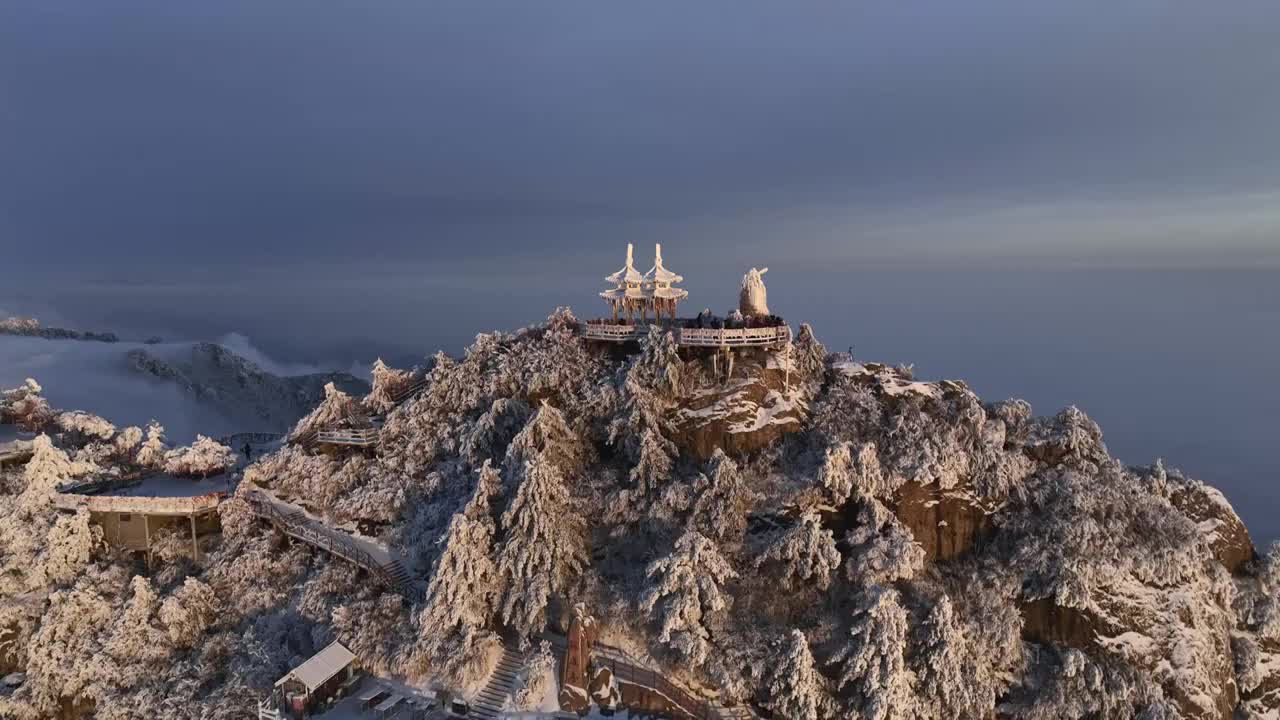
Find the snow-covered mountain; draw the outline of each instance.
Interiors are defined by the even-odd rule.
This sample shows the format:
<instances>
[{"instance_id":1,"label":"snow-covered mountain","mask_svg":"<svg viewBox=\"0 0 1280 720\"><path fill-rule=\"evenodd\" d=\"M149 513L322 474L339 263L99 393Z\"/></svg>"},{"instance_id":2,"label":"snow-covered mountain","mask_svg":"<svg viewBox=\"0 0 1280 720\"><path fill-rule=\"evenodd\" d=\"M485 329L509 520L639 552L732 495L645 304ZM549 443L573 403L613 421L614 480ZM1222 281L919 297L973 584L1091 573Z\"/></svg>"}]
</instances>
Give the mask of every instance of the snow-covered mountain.
<instances>
[{"instance_id":1,"label":"snow-covered mountain","mask_svg":"<svg viewBox=\"0 0 1280 720\"><path fill-rule=\"evenodd\" d=\"M317 373L283 377L270 373L245 358L216 343L199 342L190 345L170 346L155 345L129 350L126 356L129 368L140 375L173 384L185 394L240 423L240 427L271 431L283 431L323 399L325 385L331 383L346 392L361 394L368 391L368 383L343 372Z\"/></svg>"},{"instance_id":2,"label":"snow-covered mountain","mask_svg":"<svg viewBox=\"0 0 1280 720\"><path fill-rule=\"evenodd\" d=\"M217 435L247 430L283 432L324 398L324 386L331 382L347 392L365 393L369 384L343 372L325 372L315 367L282 365L262 356L244 337L232 334L215 342L145 341L120 340L113 335L41 328L37 322L8 320L12 333L0 337L0 387L13 387L33 376L39 378L51 402L60 407L81 409L111 418L115 423L142 426L153 418L165 425L171 438L185 442L198 433Z\"/></svg>"},{"instance_id":3,"label":"snow-covered mountain","mask_svg":"<svg viewBox=\"0 0 1280 720\"><path fill-rule=\"evenodd\" d=\"M0 594L1 670L26 669L25 684L0 699L0 714L32 719L56 712L114 718L155 716L175 707L191 717L240 718L286 669L337 637L372 671L441 687L472 688L492 670L498 638L564 630L576 604L595 615L601 637L693 693L778 718L1273 718L1280 714L1280 549L1256 554L1244 525L1221 493L1162 464L1126 468L1109 455L1100 428L1075 407L1040 417L1023 401L982 402L962 381L918 381L909 371L827 353L807 326L784 350L740 350L730 378L710 357L654 330L633 354L584 342L572 314L557 311L545 324L512 333L481 334L461 359L437 354L423 378L377 365L367 398L332 389L292 433L299 440L333 426L379 426L375 447L365 450L291 444L248 467L235 499L221 505L222 536L199 561L171 558L143 577L92 544L67 540L92 533L29 503L46 477L10 469L4 477L0 538L9 548ZM303 508L315 521L359 531L405 563L426 589L422 595L385 591L350 563L281 539L255 518L248 499L255 489ZM90 548L76 555L30 539L30 527L46 528L59 547ZM404 403L392 401L419 379L423 389ZM54 569L35 581L28 568Z\"/></svg>"}]
</instances>

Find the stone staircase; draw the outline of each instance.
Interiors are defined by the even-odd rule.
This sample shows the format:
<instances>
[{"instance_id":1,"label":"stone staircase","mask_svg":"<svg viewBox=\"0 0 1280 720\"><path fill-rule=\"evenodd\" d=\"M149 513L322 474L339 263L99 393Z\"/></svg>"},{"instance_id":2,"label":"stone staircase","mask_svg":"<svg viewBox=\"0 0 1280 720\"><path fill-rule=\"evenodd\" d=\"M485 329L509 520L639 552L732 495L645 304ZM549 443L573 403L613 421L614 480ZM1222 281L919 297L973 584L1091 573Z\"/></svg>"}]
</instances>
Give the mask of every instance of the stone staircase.
<instances>
[{"instance_id":1,"label":"stone staircase","mask_svg":"<svg viewBox=\"0 0 1280 720\"><path fill-rule=\"evenodd\" d=\"M502 655L484 688L472 699L470 716L490 720L502 717L507 700L514 691L518 673L523 663L523 655L511 645L504 643Z\"/></svg>"}]
</instances>

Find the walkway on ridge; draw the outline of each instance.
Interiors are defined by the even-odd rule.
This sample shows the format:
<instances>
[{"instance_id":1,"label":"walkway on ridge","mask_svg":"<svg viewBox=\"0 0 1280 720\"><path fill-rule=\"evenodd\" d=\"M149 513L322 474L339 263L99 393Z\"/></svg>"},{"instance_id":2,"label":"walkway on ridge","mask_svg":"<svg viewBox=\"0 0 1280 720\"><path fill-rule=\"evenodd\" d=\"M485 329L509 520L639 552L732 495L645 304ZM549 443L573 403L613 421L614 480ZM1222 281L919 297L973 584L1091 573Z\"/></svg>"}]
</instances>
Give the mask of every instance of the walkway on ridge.
<instances>
[{"instance_id":1,"label":"walkway on ridge","mask_svg":"<svg viewBox=\"0 0 1280 720\"><path fill-rule=\"evenodd\" d=\"M684 717L677 720L758 720L758 716L746 706L727 707L695 696L688 691L674 684L663 675L649 667L623 649L597 641L591 649L592 666L610 668L617 680L647 687L664 696L683 711ZM563 663L567 647L567 638L556 633L546 632L541 637L551 643Z\"/></svg>"},{"instance_id":2,"label":"walkway on ridge","mask_svg":"<svg viewBox=\"0 0 1280 720\"><path fill-rule=\"evenodd\" d=\"M332 527L322 521L307 515L301 508L273 497L264 491L254 489L244 495L255 515L269 522L286 535L318 548L330 554L357 565L368 572L383 585L412 601L421 597L425 591L425 583L420 579L413 578L399 558L390 551L376 543Z\"/></svg>"}]
</instances>

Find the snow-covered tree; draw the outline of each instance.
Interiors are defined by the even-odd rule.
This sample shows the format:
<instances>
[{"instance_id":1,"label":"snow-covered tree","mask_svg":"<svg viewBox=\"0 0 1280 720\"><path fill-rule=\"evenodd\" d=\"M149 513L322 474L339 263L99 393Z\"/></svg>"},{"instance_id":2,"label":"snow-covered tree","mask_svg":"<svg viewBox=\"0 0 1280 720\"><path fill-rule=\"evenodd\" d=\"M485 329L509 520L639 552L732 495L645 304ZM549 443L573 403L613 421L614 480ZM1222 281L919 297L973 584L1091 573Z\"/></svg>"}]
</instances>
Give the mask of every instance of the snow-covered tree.
<instances>
[{"instance_id":1,"label":"snow-covered tree","mask_svg":"<svg viewBox=\"0 0 1280 720\"><path fill-rule=\"evenodd\" d=\"M909 529L903 526L896 516L877 499L863 495L856 518L856 524L848 533L844 541L851 548L846 563L846 571L849 578L859 584L884 584L913 577L924 565L927 556L924 550L914 539Z\"/></svg>"},{"instance_id":2,"label":"snow-covered tree","mask_svg":"<svg viewBox=\"0 0 1280 720\"><path fill-rule=\"evenodd\" d=\"M71 461L66 454L55 446L47 435L41 434L33 440L33 454L23 470L23 490L18 499L19 507L33 508L46 504L59 485L91 469L81 464Z\"/></svg>"},{"instance_id":3,"label":"snow-covered tree","mask_svg":"<svg viewBox=\"0 0 1280 720\"><path fill-rule=\"evenodd\" d=\"M416 619L420 634L415 652L415 662L423 670L431 668L444 677L460 680L473 655L488 648L491 642L487 628L493 615L498 592L496 567L493 560L494 523L489 511L489 496L499 481L497 472L486 461L472 498L464 510L454 515L445 534L439 541L444 549L435 565L422 608Z\"/></svg>"},{"instance_id":4,"label":"snow-covered tree","mask_svg":"<svg viewBox=\"0 0 1280 720\"><path fill-rule=\"evenodd\" d=\"M538 651L531 653L525 660L519 672L522 684L512 697L514 707L518 710L537 710L547 691L555 682L554 673L556 662L549 641L543 640L539 645Z\"/></svg>"},{"instance_id":5,"label":"snow-covered tree","mask_svg":"<svg viewBox=\"0 0 1280 720\"><path fill-rule=\"evenodd\" d=\"M363 403L365 408L374 413L385 413L391 410L395 405L394 397L396 393L403 391L409 388L415 378L412 371L396 369L389 366L379 357L372 365L371 374L371 391L364 399Z\"/></svg>"},{"instance_id":6,"label":"snow-covered tree","mask_svg":"<svg viewBox=\"0 0 1280 720\"><path fill-rule=\"evenodd\" d=\"M116 457L122 460L128 460L141 442L143 437L143 432L138 426L129 426L119 431L113 442L113 450Z\"/></svg>"},{"instance_id":7,"label":"snow-covered tree","mask_svg":"<svg viewBox=\"0 0 1280 720\"><path fill-rule=\"evenodd\" d=\"M94 439L105 441L109 441L114 437L116 430L115 426L104 418L91 413L80 411L68 411L58 415L56 423L63 431L76 434L85 440Z\"/></svg>"},{"instance_id":8,"label":"snow-covered tree","mask_svg":"<svg viewBox=\"0 0 1280 720\"><path fill-rule=\"evenodd\" d=\"M511 441L506 450L504 463L513 486L520 482L519 474L531 462L551 464L565 479L578 475L583 459L582 443L568 426L562 413L552 405L544 401Z\"/></svg>"},{"instance_id":9,"label":"snow-covered tree","mask_svg":"<svg viewBox=\"0 0 1280 720\"><path fill-rule=\"evenodd\" d=\"M516 398L499 398L494 400L489 409L476 420L463 442L462 452L473 465L479 465L487 459L503 455L515 436L529 425L529 420L533 412L523 400Z\"/></svg>"},{"instance_id":10,"label":"snow-covered tree","mask_svg":"<svg viewBox=\"0 0 1280 720\"><path fill-rule=\"evenodd\" d=\"M146 438L139 448L134 461L141 467L158 468L163 465L168 448L164 436L164 427L154 420L150 420L146 432Z\"/></svg>"},{"instance_id":11,"label":"snow-covered tree","mask_svg":"<svg viewBox=\"0 0 1280 720\"><path fill-rule=\"evenodd\" d=\"M935 716L980 717L990 710L993 698L983 696L984 687L975 681L975 666L985 659L974 656L965 629L956 614L949 596L943 595L932 607L918 632L917 649L911 665L918 679L917 690L922 702L931 710L928 714Z\"/></svg>"},{"instance_id":12,"label":"snow-covered tree","mask_svg":"<svg viewBox=\"0 0 1280 720\"><path fill-rule=\"evenodd\" d=\"M90 524L89 512L82 508L74 514L60 516L48 533L41 561L42 571L48 582L61 585L70 582L88 565L94 553L102 544L103 531L97 524Z\"/></svg>"},{"instance_id":13,"label":"snow-covered tree","mask_svg":"<svg viewBox=\"0 0 1280 720\"><path fill-rule=\"evenodd\" d=\"M498 569L502 586L501 610L504 622L523 637L539 632L545 624L545 611L551 598L567 589L569 582L586 566L585 523L580 510L570 494L564 478L553 462L535 459L527 462L517 477L519 482L514 498L502 517L503 541L498 553Z\"/></svg>"},{"instance_id":14,"label":"snow-covered tree","mask_svg":"<svg viewBox=\"0 0 1280 720\"><path fill-rule=\"evenodd\" d=\"M203 477L224 472L236 465L236 454L232 449L211 438L198 434L196 440L188 447L171 450L165 454L164 468L165 472L180 475L196 475Z\"/></svg>"},{"instance_id":15,"label":"snow-covered tree","mask_svg":"<svg viewBox=\"0 0 1280 720\"><path fill-rule=\"evenodd\" d=\"M777 534L755 561L756 568L768 566L779 568L782 585L788 589L804 585L811 585L825 590L830 584L833 573L840 567L841 559L832 531L822 527L821 518L816 512L806 512L795 524Z\"/></svg>"},{"instance_id":16,"label":"snow-covered tree","mask_svg":"<svg viewBox=\"0 0 1280 720\"><path fill-rule=\"evenodd\" d=\"M695 481L693 490L696 495L693 508L692 526L715 540L738 540L743 534L751 508L760 498L750 489L738 465L717 447L708 465L707 472Z\"/></svg>"},{"instance_id":17,"label":"snow-covered tree","mask_svg":"<svg viewBox=\"0 0 1280 720\"><path fill-rule=\"evenodd\" d=\"M356 400L346 393L338 389L331 381L324 386L325 397L315 409L296 424L290 435L291 441L330 428L348 426L364 418L367 414Z\"/></svg>"},{"instance_id":18,"label":"snow-covered tree","mask_svg":"<svg viewBox=\"0 0 1280 720\"><path fill-rule=\"evenodd\" d=\"M852 708L870 720L891 720L914 717L916 704L913 695L914 676L907 667L904 654L906 649L909 628L908 615L896 590L878 585L867 589L849 632L849 638L833 657L832 662L841 664L838 680L838 687L852 690Z\"/></svg>"},{"instance_id":19,"label":"snow-covered tree","mask_svg":"<svg viewBox=\"0 0 1280 720\"><path fill-rule=\"evenodd\" d=\"M727 581L736 578L737 574L712 541L693 529L688 529L676 542L670 554L651 563L645 571L652 583L642 596L638 607L650 617L661 621L659 640L677 651L695 667L705 663L710 652L708 624L711 617L728 607L729 598L723 587Z\"/></svg>"},{"instance_id":20,"label":"snow-covered tree","mask_svg":"<svg viewBox=\"0 0 1280 720\"><path fill-rule=\"evenodd\" d=\"M175 647L188 648L195 646L209 628L213 625L221 611L222 604L214 589L197 578L188 577L182 586L171 596L165 599L159 610L159 618L166 628L170 640Z\"/></svg>"},{"instance_id":21,"label":"snow-covered tree","mask_svg":"<svg viewBox=\"0 0 1280 720\"><path fill-rule=\"evenodd\" d=\"M793 369L802 379L810 381L817 381L821 380L826 370L826 364L827 350L817 339L811 326L807 323L801 323L796 338L791 349L791 360Z\"/></svg>"},{"instance_id":22,"label":"snow-covered tree","mask_svg":"<svg viewBox=\"0 0 1280 720\"><path fill-rule=\"evenodd\" d=\"M168 655L172 647L166 633L158 626L157 615L161 601L159 595L148 578L136 574L130 581L130 594L103 644L104 653L113 659L118 672L114 680L118 686L131 687L138 685L145 677L154 676L154 665Z\"/></svg>"},{"instance_id":23,"label":"snow-covered tree","mask_svg":"<svg viewBox=\"0 0 1280 720\"><path fill-rule=\"evenodd\" d=\"M0 392L0 423L9 423L34 431L40 430L53 419L54 415L42 393L43 389L34 379L27 378L21 386Z\"/></svg>"},{"instance_id":24,"label":"snow-covered tree","mask_svg":"<svg viewBox=\"0 0 1280 720\"><path fill-rule=\"evenodd\" d=\"M885 497L893 490L885 483L874 443L864 443L856 447L851 442L841 442L828 447L818 473L818 483L825 487L837 503L842 503L854 495L860 493L875 497Z\"/></svg>"},{"instance_id":25,"label":"snow-covered tree","mask_svg":"<svg viewBox=\"0 0 1280 720\"><path fill-rule=\"evenodd\" d=\"M671 431L669 421L665 418L667 403L679 393L683 365L678 354L678 348L670 334L654 325L642 344L642 351L628 370L623 385L624 401L622 411L609 425L610 443L620 444L631 463L629 475L632 487L636 494L643 496L658 490L670 478L678 450L667 436Z\"/></svg>"},{"instance_id":26,"label":"snow-covered tree","mask_svg":"<svg viewBox=\"0 0 1280 720\"><path fill-rule=\"evenodd\" d=\"M795 628L781 644L773 657L766 687L767 697L763 704L778 717L790 720L817 720L833 717L835 706L825 679L818 671L806 637L802 631Z\"/></svg>"}]
</instances>

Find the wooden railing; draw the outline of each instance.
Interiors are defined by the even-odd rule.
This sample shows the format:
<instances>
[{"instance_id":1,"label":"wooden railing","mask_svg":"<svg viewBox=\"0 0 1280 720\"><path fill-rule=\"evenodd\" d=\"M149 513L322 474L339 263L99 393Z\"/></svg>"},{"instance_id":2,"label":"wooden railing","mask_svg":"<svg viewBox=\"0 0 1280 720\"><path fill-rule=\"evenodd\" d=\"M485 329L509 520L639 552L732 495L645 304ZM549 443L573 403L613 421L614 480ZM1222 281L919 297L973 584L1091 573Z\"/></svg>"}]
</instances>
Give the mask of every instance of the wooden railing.
<instances>
[{"instance_id":1,"label":"wooden railing","mask_svg":"<svg viewBox=\"0 0 1280 720\"><path fill-rule=\"evenodd\" d=\"M378 437L378 430L374 428L363 428L361 429L344 429L319 431L315 437L316 442L337 445L345 445L361 447L368 447L376 444Z\"/></svg>"},{"instance_id":2,"label":"wooden railing","mask_svg":"<svg viewBox=\"0 0 1280 720\"><path fill-rule=\"evenodd\" d=\"M361 567L382 584L412 599L415 589L405 576L399 576L352 540L341 538L341 531L332 530L317 522L311 520L298 510L288 510L278 505L257 490L252 490L244 496L255 514L279 528L283 533Z\"/></svg>"},{"instance_id":3,"label":"wooden railing","mask_svg":"<svg viewBox=\"0 0 1280 720\"><path fill-rule=\"evenodd\" d=\"M106 512L160 515L192 515L216 509L228 494L221 492L185 497L126 496L114 495L86 495L58 492L53 495L52 504L59 509L75 511L83 507L94 512Z\"/></svg>"},{"instance_id":4,"label":"wooden railing","mask_svg":"<svg viewBox=\"0 0 1280 720\"><path fill-rule=\"evenodd\" d=\"M748 346L769 345L788 342L791 338L791 329L787 325L759 328L722 329L680 328L676 339L680 345L697 346Z\"/></svg>"},{"instance_id":5,"label":"wooden railing","mask_svg":"<svg viewBox=\"0 0 1280 720\"><path fill-rule=\"evenodd\" d=\"M419 378L415 378L411 384L391 394L390 398L395 405L400 405L418 394L426 387L427 382L424 376Z\"/></svg>"},{"instance_id":6,"label":"wooden railing","mask_svg":"<svg viewBox=\"0 0 1280 720\"><path fill-rule=\"evenodd\" d=\"M791 327L785 325L757 328L697 328L669 327L677 344L687 346L714 347L764 346L785 343L792 339ZM586 323L581 326L581 334L585 339L619 342L637 340L648 335L651 325L646 323L627 325L607 323Z\"/></svg>"},{"instance_id":7,"label":"wooden railing","mask_svg":"<svg viewBox=\"0 0 1280 720\"><path fill-rule=\"evenodd\" d=\"M216 439L219 443L236 451L246 443L255 444L267 444L281 440L285 436L281 433L263 432L240 432L222 436Z\"/></svg>"},{"instance_id":8,"label":"wooden railing","mask_svg":"<svg viewBox=\"0 0 1280 720\"><path fill-rule=\"evenodd\" d=\"M686 691L670 682L666 677L654 670L623 661L613 655L596 652L593 656L593 665L597 667L608 667L618 682L649 689L664 698L680 712L672 714L675 720L719 720L719 716L706 701L694 697ZM646 708L645 711L656 712L654 708Z\"/></svg>"}]
</instances>

